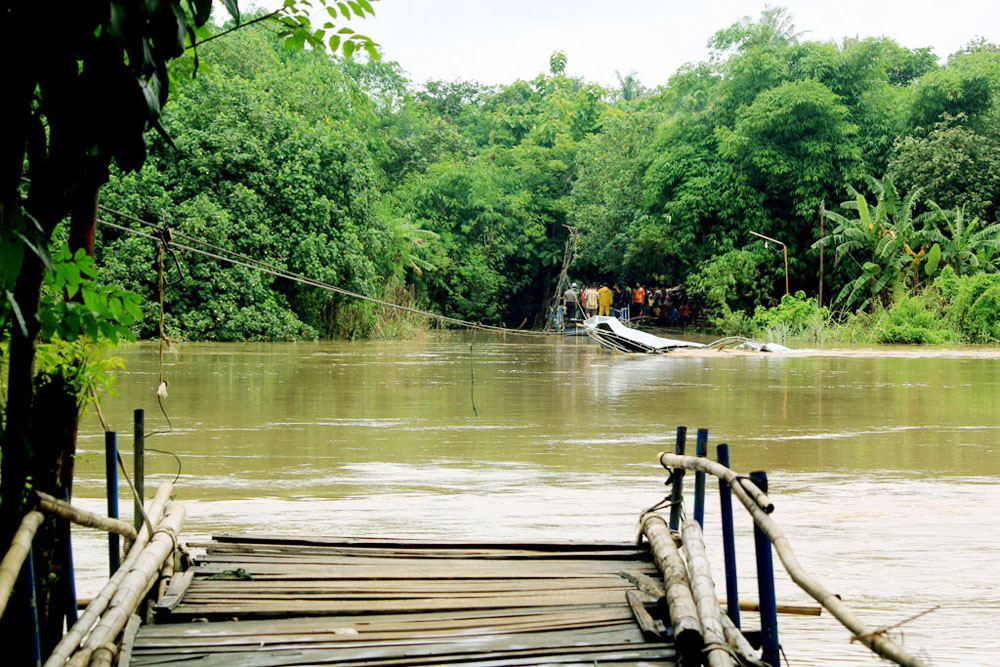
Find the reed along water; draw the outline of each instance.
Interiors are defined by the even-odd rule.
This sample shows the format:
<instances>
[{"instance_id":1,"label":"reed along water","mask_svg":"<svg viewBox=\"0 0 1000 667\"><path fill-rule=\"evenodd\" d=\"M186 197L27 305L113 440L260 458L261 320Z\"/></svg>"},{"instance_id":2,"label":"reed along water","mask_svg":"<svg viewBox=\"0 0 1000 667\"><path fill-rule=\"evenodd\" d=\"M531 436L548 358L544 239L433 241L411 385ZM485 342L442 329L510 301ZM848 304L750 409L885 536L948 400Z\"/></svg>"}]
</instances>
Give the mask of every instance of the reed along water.
<instances>
[{"instance_id":1,"label":"reed along water","mask_svg":"<svg viewBox=\"0 0 1000 667\"><path fill-rule=\"evenodd\" d=\"M611 354L582 338L531 338L460 332L401 342L262 344L183 344L164 356L171 430L157 404L158 347L142 343L118 351L126 366L103 408L131 467L132 410L146 409L147 447L174 452L183 464L175 495L187 504L186 540L202 539L219 532L438 538L448 540L634 540L639 512L663 499L665 472L656 461L657 451L673 448L676 425L689 426L689 453L693 453L695 428L708 427L711 457L717 443L729 442L735 470L767 470L778 521L803 565L875 627L891 626L933 607L938 609L891 631L909 649L939 665L1000 665L1000 395L1000 349L885 348L797 352L789 356L706 352L652 356ZM780 616L778 633L791 665L872 664L872 657L830 615L819 617ZM81 421L75 499L85 508L105 512L103 435L92 409ZM95 593L106 578L106 543L91 530L73 531L80 597ZM756 598L751 519L737 506L737 542L741 598ZM718 589L724 594L717 484L709 480L705 530ZM172 456L147 452L147 495L178 471ZM778 602L811 602L784 574L776 557ZM122 515L131 515L132 503L121 481ZM744 614L744 627L758 626L754 614Z\"/></svg>"}]
</instances>

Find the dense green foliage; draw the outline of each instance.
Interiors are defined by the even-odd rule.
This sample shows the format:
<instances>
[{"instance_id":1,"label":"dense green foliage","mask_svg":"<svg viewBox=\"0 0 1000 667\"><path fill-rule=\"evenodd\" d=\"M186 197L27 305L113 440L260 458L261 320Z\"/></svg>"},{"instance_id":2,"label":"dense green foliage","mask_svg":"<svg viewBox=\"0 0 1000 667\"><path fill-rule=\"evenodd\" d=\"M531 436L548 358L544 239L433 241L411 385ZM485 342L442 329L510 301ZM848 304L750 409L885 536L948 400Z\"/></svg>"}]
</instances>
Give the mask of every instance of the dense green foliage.
<instances>
[{"instance_id":1,"label":"dense green foliage","mask_svg":"<svg viewBox=\"0 0 1000 667\"><path fill-rule=\"evenodd\" d=\"M809 320L830 328L858 309L869 320L885 314L919 321L935 278L949 267L961 278L997 271L1000 155L996 100L1000 92L1000 55L992 45L976 41L941 65L928 48L909 49L886 37L827 43L803 41L785 10L768 8L758 19L744 19L712 36L708 61L685 65L665 84L646 89L630 72L609 89L566 76L566 54L554 51L545 74L497 87L462 81L411 84L395 62L344 60L317 52L287 52L269 32L246 30L204 46L198 78L183 79L163 120L177 150L154 138L145 168L114 180L101 202L154 221L163 216L172 228L312 277L381 298L386 289L421 307L464 319L513 326L539 323L554 292L570 225L581 232L572 278L683 285L708 324L749 333L779 321L760 317L785 291L781 251L748 234L754 230L788 244L791 291L817 294L820 249L825 250L827 307ZM380 316L375 309L301 285L187 255L166 299L170 335L210 340L379 335ZM99 255L117 281L155 301L154 244L128 235L106 231ZM963 328L952 318L957 333L967 340L989 340L981 328ZM886 333L885 340L951 340L943 337ZM826 238L819 244L821 203L827 207ZM151 318L140 334L152 335Z\"/></svg>"},{"instance_id":2,"label":"dense green foliage","mask_svg":"<svg viewBox=\"0 0 1000 667\"><path fill-rule=\"evenodd\" d=\"M373 294L391 269L395 237L385 218L377 215L375 167L362 130L374 121L372 104L349 77L330 65L327 58L315 52L285 52L267 31L251 30L206 46L203 57L212 64L177 91L165 123L176 149L157 139L151 142L149 159L142 170L115 178L103 192L102 204L151 220L163 220L173 229L329 283ZM323 293L241 267L227 267L208 257L184 256L181 276L173 268L167 279L180 282L170 287L169 330L176 335L204 339L269 339L312 335L334 317L339 304L325 298ZM99 254L116 280L147 295L155 307L155 246L142 238L114 231L105 232ZM151 335L156 318L148 318L144 335Z\"/></svg>"}]
</instances>

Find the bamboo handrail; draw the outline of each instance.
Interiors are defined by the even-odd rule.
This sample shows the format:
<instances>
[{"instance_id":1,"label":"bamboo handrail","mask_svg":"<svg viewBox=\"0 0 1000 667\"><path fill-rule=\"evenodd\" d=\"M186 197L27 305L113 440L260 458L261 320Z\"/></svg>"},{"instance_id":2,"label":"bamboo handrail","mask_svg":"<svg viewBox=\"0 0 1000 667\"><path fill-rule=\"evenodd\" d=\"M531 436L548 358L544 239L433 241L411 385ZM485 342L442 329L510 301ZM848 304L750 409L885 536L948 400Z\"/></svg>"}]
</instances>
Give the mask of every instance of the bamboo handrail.
<instances>
[{"instance_id":1,"label":"bamboo handrail","mask_svg":"<svg viewBox=\"0 0 1000 667\"><path fill-rule=\"evenodd\" d=\"M683 543L686 556L692 593L701 625L706 648L706 659L710 667L733 667L733 662L721 619L723 614L717 598L708 559L706 553L700 523L689 518L682 526Z\"/></svg>"},{"instance_id":2,"label":"bamboo handrail","mask_svg":"<svg viewBox=\"0 0 1000 667\"><path fill-rule=\"evenodd\" d=\"M697 610L692 594L686 568L675 544L666 521L661 516L650 513L642 516L640 522L642 532L649 542L654 561L659 570L663 573L664 583L675 644L679 653L686 654L700 652L703 647L702 629Z\"/></svg>"},{"instance_id":3,"label":"bamboo handrail","mask_svg":"<svg viewBox=\"0 0 1000 667\"><path fill-rule=\"evenodd\" d=\"M735 653L743 663L757 667L766 667L766 663L760 660L760 658L741 631L734 624L727 614L723 613L721 619L726 640Z\"/></svg>"},{"instance_id":4,"label":"bamboo handrail","mask_svg":"<svg viewBox=\"0 0 1000 667\"><path fill-rule=\"evenodd\" d=\"M39 509L44 512L51 513L85 527L95 528L118 534L134 542L137 536L137 532L131 524L120 520L101 516L76 507L64 501L59 500L48 494L38 491Z\"/></svg>"},{"instance_id":5,"label":"bamboo handrail","mask_svg":"<svg viewBox=\"0 0 1000 667\"><path fill-rule=\"evenodd\" d=\"M869 627L839 598L821 584L800 565L786 537L771 517L746 491L739 475L729 468L703 457L680 456L664 452L659 454L658 459L665 468L681 468L706 472L724 480L748 510L757 526L767 535L786 570L795 583L818 602L852 633L853 637L881 656L906 667L926 667L926 663L913 656L893 641Z\"/></svg>"},{"instance_id":6,"label":"bamboo handrail","mask_svg":"<svg viewBox=\"0 0 1000 667\"><path fill-rule=\"evenodd\" d=\"M33 538L44 518L40 512L34 510L27 513L23 518L0 565L0 617L2 617L21 569L30 552Z\"/></svg>"},{"instance_id":7,"label":"bamboo handrail","mask_svg":"<svg viewBox=\"0 0 1000 667\"><path fill-rule=\"evenodd\" d=\"M163 563L174 551L185 514L182 503L173 502L169 505L163 520L157 528L153 536L121 582L109 606L108 610L90 632L85 644L67 663L72 667L82 667L90 663L95 651L114 640L123 629L134 610L152 587Z\"/></svg>"},{"instance_id":8,"label":"bamboo handrail","mask_svg":"<svg viewBox=\"0 0 1000 667\"><path fill-rule=\"evenodd\" d=\"M112 643L107 643L94 650L90 664L94 667L112 667L118 654L118 649L116 645Z\"/></svg>"},{"instance_id":9,"label":"bamboo handrail","mask_svg":"<svg viewBox=\"0 0 1000 667\"><path fill-rule=\"evenodd\" d=\"M762 509L769 515L774 511L774 505L770 500L766 493L762 490L750 479L744 476L738 476L738 480L746 492L758 505Z\"/></svg>"},{"instance_id":10,"label":"bamboo handrail","mask_svg":"<svg viewBox=\"0 0 1000 667\"><path fill-rule=\"evenodd\" d=\"M45 662L45 667L57 667L63 665L77 648L88 632L108 606L119 585L138 558L150 536L147 525L143 525L138 534L133 546L119 569L109 580L80 616L77 621L63 637ZM150 522L157 524L162 518L173 487L171 482L163 482L159 486L147 512Z\"/></svg>"}]
</instances>

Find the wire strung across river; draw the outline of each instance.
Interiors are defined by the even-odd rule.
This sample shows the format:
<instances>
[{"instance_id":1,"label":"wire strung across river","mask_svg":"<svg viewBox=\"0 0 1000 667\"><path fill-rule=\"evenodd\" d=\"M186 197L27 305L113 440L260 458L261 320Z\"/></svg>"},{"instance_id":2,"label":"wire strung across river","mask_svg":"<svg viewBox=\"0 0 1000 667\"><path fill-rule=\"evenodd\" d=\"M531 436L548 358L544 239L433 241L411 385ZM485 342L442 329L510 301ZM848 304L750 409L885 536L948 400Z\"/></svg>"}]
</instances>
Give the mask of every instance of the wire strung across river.
<instances>
[{"instance_id":1,"label":"wire strung across river","mask_svg":"<svg viewBox=\"0 0 1000 667\"><path fill-rule=\"evenodd\" d=\"M174 236L202 245L209 250L181 243L171 240L167 242L170 247L198 254L235 265L240 266L339 294L462 327L523 336L562 336L562 332L533 331L510 329L503 327L464 320L395 303L369 296L311 278L307 276L253 258L210 243L189 235L171 231ZM129 227L105 220L97 219L100 224L158 242L162 241L162 236L143 232ZM141 219L105 206L98 206L100 210L157 230L165 229L162 225Z\"/></svg>"}]
</instances>

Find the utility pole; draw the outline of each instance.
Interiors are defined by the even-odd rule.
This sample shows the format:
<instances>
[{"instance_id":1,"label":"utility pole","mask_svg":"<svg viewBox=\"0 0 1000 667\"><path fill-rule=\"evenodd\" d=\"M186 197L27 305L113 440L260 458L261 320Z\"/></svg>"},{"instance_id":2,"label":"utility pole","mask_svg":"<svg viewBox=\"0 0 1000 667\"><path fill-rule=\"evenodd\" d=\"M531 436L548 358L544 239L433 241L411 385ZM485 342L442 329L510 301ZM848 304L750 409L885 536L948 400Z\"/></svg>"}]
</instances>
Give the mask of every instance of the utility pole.
<instances>
[{"instance_id":1,"label":"utility pole","mask_svg":"<svg viewBox=\"0 0 1000 667\"><path fill-rule=\"evenodd\" d=\"M823 301L824 273L824 229L825 207L825 200L821 200L820 207L820 243L819 276L818 307L822 309Z\"/></svg>"}]
</instances>

